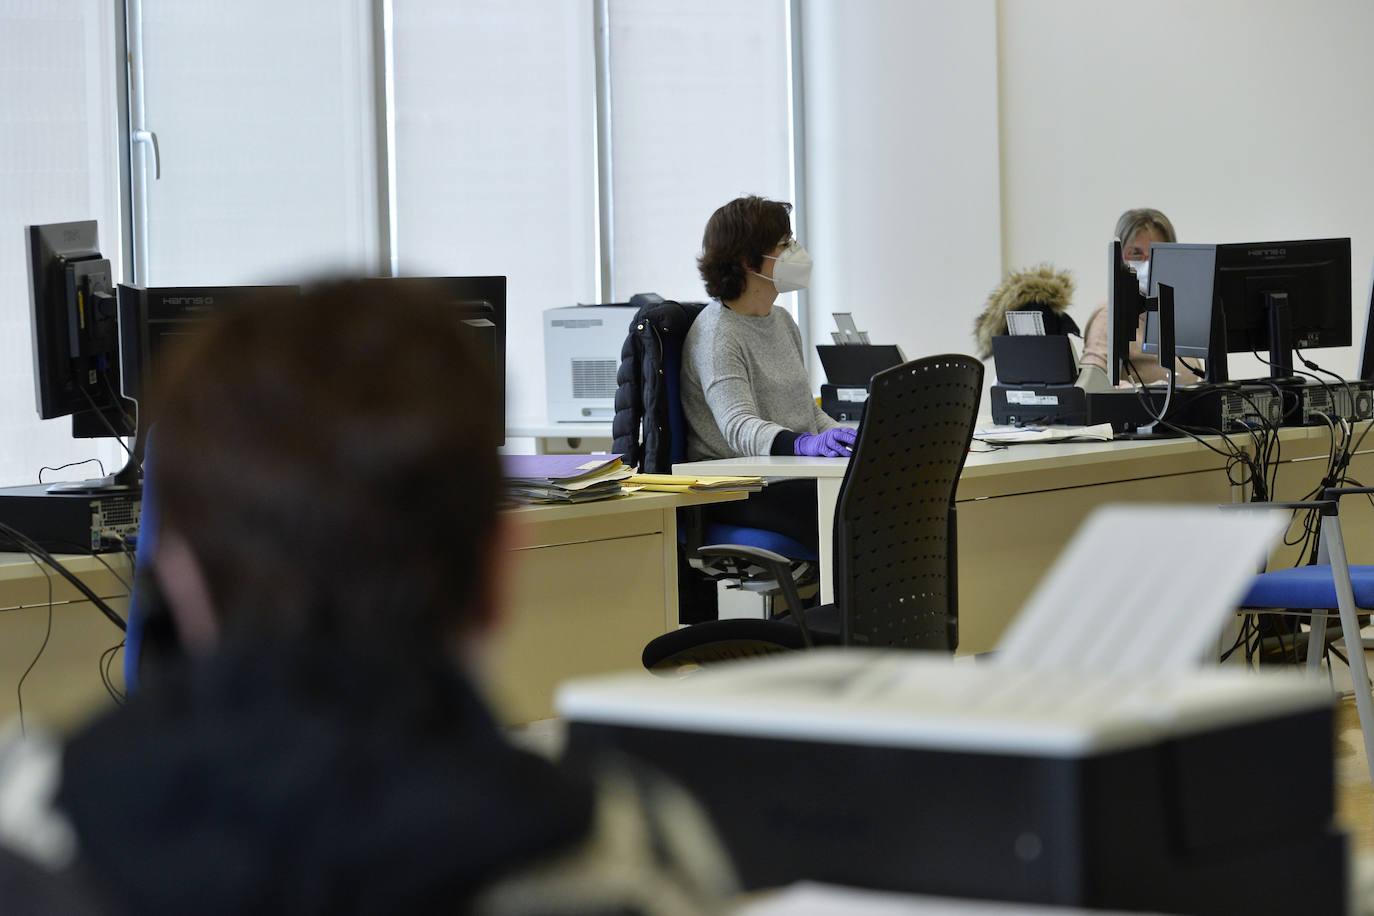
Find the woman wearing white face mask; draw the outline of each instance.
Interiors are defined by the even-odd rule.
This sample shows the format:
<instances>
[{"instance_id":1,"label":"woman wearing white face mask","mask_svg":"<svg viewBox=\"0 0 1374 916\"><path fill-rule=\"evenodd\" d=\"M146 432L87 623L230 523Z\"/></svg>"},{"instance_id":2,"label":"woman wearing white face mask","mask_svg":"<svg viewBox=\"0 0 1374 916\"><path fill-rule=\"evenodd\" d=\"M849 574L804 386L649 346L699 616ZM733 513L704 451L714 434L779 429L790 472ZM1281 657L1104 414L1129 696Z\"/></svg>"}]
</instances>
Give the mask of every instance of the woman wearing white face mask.
<instances>
[{"instance_id":1,"label":"woman wearing white face mask","mask_svg":"<svg viewBox=\"0 0 1374 916\"><path fill-rule=\"evenodd\" d=\"M773 306L779 294L807 288L812 258L792 236L788 204L752 196L735 199L717 210L707 223L698 267L713 302L700 312L684 342L680 395L689 430L686 451L689 460L760 455L848 456L856 431L840 425L819 409L813 397L799 330L788 311ZM784 532L814 547L816 540L814 513L791 511L797 507L814 506L814 495L807 501L782 492L789 487L776 485L736 506L749 510L751 524ZM773 521L762 515L766 504L773 504L787 516ZM796 481L797 486L814 488L814 481Z\"/></svg>"},{"instance_id":2,"label":"woman wearing white face mask","mask_svg":"<svg viewBox=\"0 0 1374 916\"><path fill-rule=\"evenodd\" d=\"M1173 225L1161 211L1148 208L1127 210L1118 220L1114 237L1121 239L1123 261L1136 272L1142 294L1148 291L1149 253L1152 244L1177 242ZM1106 372L1108 353L1106 303L1102 303L1090 317L1084 331L1084 348L1079 366L1095 366ZM1123 368L1122 383L1139 381L1147 383L1167 380L1167 374L1160 365L1156 356L1142 353L1144 318L1142 314L1135 338L1129 348L1129 360L1134 372ZM1180 363L1176 363L1176 380L1180 385L1198 381L1198 377Z\"/></svg>"}]
</instances>

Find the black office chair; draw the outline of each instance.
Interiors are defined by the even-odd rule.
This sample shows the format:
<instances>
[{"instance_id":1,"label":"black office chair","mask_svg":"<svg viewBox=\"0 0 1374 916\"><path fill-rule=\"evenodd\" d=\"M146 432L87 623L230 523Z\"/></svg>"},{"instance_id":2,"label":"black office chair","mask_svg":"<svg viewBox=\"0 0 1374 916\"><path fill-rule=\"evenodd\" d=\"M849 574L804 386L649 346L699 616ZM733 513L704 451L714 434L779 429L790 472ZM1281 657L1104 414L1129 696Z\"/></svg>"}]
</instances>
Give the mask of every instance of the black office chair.
<instances>
[{"instance_id":1,"label":"black office chair","mask_svg":"<svg viewBox=\"0 0 1374 916\"><path fill-rule=\"evenodd\" d=\"M679 395L683 347L688 330L707 303L679 303L650 293L633 296L630 303L640 306L628 329L617 377L616 413L613 422L613 450L644 473L671 473L672 465L686 460L687 424ZM818 557L815 551L785 533L713 521L702 506L677 510L680 551L678 572L680 621L694 623L716 617L715 587L717 582L759 593L764 601L787 588L797 588L805 598L816 591ZM783 566L762 566L735 555L702 549L717 544L743 545L777 557ZM776 576L779 569L786 569L786 586Z\"/></svg>"},{"instance_id":2,"label":"black office chair","mask_svg":"<svg viewBox=\"0 0 1374 916\"><path fill-rule=\"evenodd\" d=\"M700 623L654 638L643 651L644 666L655 673L672 673L681 667L827 644L912 648L952 652L957 646L957 538L955 493L974 430L982 390L983 364L969 355L939 355L915 361L875 374L855 448L843 481L835 514L834 561L835 602L796 613L796 595L787 595L791 612L769 620L725 620ZM752 562L776 567L783 558L757 551L740 551Z\"/></svg>"}]
</instances>

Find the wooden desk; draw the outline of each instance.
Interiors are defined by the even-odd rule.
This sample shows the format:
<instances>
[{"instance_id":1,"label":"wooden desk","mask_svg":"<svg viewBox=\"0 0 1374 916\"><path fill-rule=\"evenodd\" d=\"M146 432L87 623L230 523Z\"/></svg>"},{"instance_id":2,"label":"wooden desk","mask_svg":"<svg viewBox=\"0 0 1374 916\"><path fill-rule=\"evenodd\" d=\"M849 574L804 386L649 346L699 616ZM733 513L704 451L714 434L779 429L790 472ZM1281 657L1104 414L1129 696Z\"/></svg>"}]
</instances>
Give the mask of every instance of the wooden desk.
<instances>
[{"instance_id":1,"label":"wooden desk","mask_svg":"<svg viewBox=\"0 0 1374 916\"><path fill-rule=\"evenodd\" d=\"M960 654L991 650L1007 624L1089 512L1107 502L1228 502L1237 497L1224 472L1226 459L1191 439L1029 444L969 454L955 498L958 509ZM833 601L833 584L823 564L833 555L834 511L848 459L785 457L723 459L674 465L674 472L708 475L745 475L816 478L823 601ZM1123 547L1131 547L1129 532L1122 532ZM974 449L990 448L975 441Z\"/></svg>"},{"instance_id":2,"label":"wooden desk","mask_svg":"<svg viewBox=\"0 0 1374 916\"><path fill-rule=\"evenodd\" d=\"M43 643L49 616L49 580L51 584L51 631L45 648L22 685L25 722L30 726L38 724L61 731L77 725L113 702L101 682L99 667L102 652L122 641L124 634L60 575L40 566L24 554L0 553L0 626L4 626L0 644L0 721L9 721L18 714L18 682ZM131 565L122 553L99 555L63 555L56 558L116 611L126 614ZM109 668L111 680L123 690L122 653L114 655Z\"/></svg>"},{"instance_id":3,"label":"wooden desk","mask_svg":"<svg viewBox=\"0 0 1374 916\"><path fill-rule=\"evenodd\" d=\"M748 494L688 494L638 493L625 498L574 505L529 506L508 510L523 528L507 585L508 612L504 627L486 661L488 691L502 721L513 723L551 717L554 686L567 677L640 667L641 650L648 641L677 625L676 509L685 506L742 499ZM53 634L23 690L26 720L64 729L80 723L110 702L99 675L100 652L120 642L123 635L67 582L53 574ZM48 581L40 568L22 554L0 554L0 722L18 713L15 686L43 640L48 614ZM84 582L122 614L126 612L130 566L121 554L61 558ZM122 655L111 666L112 677L122 690Z\"/></svg>"},{"instance_id":4,"label":"wooden desk","mask_svg":"<svg viewBox=\"0 0 1374 916\"><path fill-rule=\"evenodd\" d=\"M509 515L521 524L520 546L510 570L509 617L486 665L488 694L502 721L514 724L553 716L553 689L565 678L640 667L641 650L650 639L678 626L676 511L679 507L744 499L748 494L677 494L641 492L625 498L573 505L529 506L510 510Z\"/></svg>"}]
</instances>

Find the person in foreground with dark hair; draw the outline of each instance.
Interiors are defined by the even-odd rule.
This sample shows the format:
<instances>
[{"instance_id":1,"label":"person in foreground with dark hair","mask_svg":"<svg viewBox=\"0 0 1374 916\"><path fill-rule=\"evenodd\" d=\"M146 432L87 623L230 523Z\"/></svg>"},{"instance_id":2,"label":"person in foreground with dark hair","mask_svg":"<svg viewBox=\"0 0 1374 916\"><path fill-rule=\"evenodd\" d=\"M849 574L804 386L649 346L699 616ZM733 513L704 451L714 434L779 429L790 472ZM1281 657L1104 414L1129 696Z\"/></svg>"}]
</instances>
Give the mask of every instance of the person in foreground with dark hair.
<instances>
[{"instance_id":1,"label":"person in foreground with dark hair","mask_svg":"<svg viewBox=\"0 0 1374 916\"><path fill-rule=\"evenodd\" d=\"M162 522L155 569L186 658L151 677L126 705L77 735L63 750L53 806L31 820L52 834L47 846L19 849L99 902L93 911L139 913L692 913L716 911L734 887L731 872L698 810L679 790L625 767L586 772L552 763L505 742L469 676L500 617L511 557L509 523L499 514L501 414L490 366L450 307L423 298L343 283L224 315L171 361L156 408ZM42 769L42 750L31 746L29 766Z\"/></svg>"},{"instance_id":2,"label":"person in foreground with dark hair","mask_svg":"<svg viewBox=\"0 0 1374 916\"><path fill-rule=\"evenodd\" d=\"M813 397L799 330L787 310L773 307L778 294L808 288L812 258L792 236L789 204L748 195L731 201L713 212L705 229L698 267L712 301L695 320L684 341L681 398L689 430L686 452L688 460L764 455L848 457L857 431L836 422L819 408ZM736 506L713 506L714 518L782 531L814 549L818 541L814 509L814 480L776 484Z\"/></svg>"}]
</instances>

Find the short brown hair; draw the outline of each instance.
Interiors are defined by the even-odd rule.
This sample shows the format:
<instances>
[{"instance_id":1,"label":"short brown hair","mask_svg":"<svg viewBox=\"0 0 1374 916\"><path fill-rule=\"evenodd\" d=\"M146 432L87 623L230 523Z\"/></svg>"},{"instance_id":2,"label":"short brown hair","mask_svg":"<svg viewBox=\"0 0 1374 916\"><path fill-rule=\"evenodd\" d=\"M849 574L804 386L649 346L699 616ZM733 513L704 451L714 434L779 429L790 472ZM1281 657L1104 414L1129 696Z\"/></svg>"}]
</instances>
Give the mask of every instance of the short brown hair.
<instances>
[{"instance_id":1,"label":"short brown hair","mask_svg":"<svg viewBox=\"0 0 1374 916\"><path fill-rule=\"evenodd\" d=\"M156 479L164 524L184 537L199 560L223 633L277 634L373 648L423 649L445 643L478 610L501 490L498 454L503 418L494 371L454 307L429 294L375 283L337 282L296 297L273 297L221 315L170 360L155 407Z\"/></svg>"},{"instance_id":2,"label":"short brown hair","mask_svg":"<svg viewBox=\"0 0 1374 916\"><path fill-rule=\"evenodd\" d=\"M722 301L734 301L744 293L747 270L761 271L763 257L791 234L790 218L791 204L769 200L756 196L746 196L731 201L715 211L706 224L698 267L709 296Z\"/></svg>"}]
</instances>

